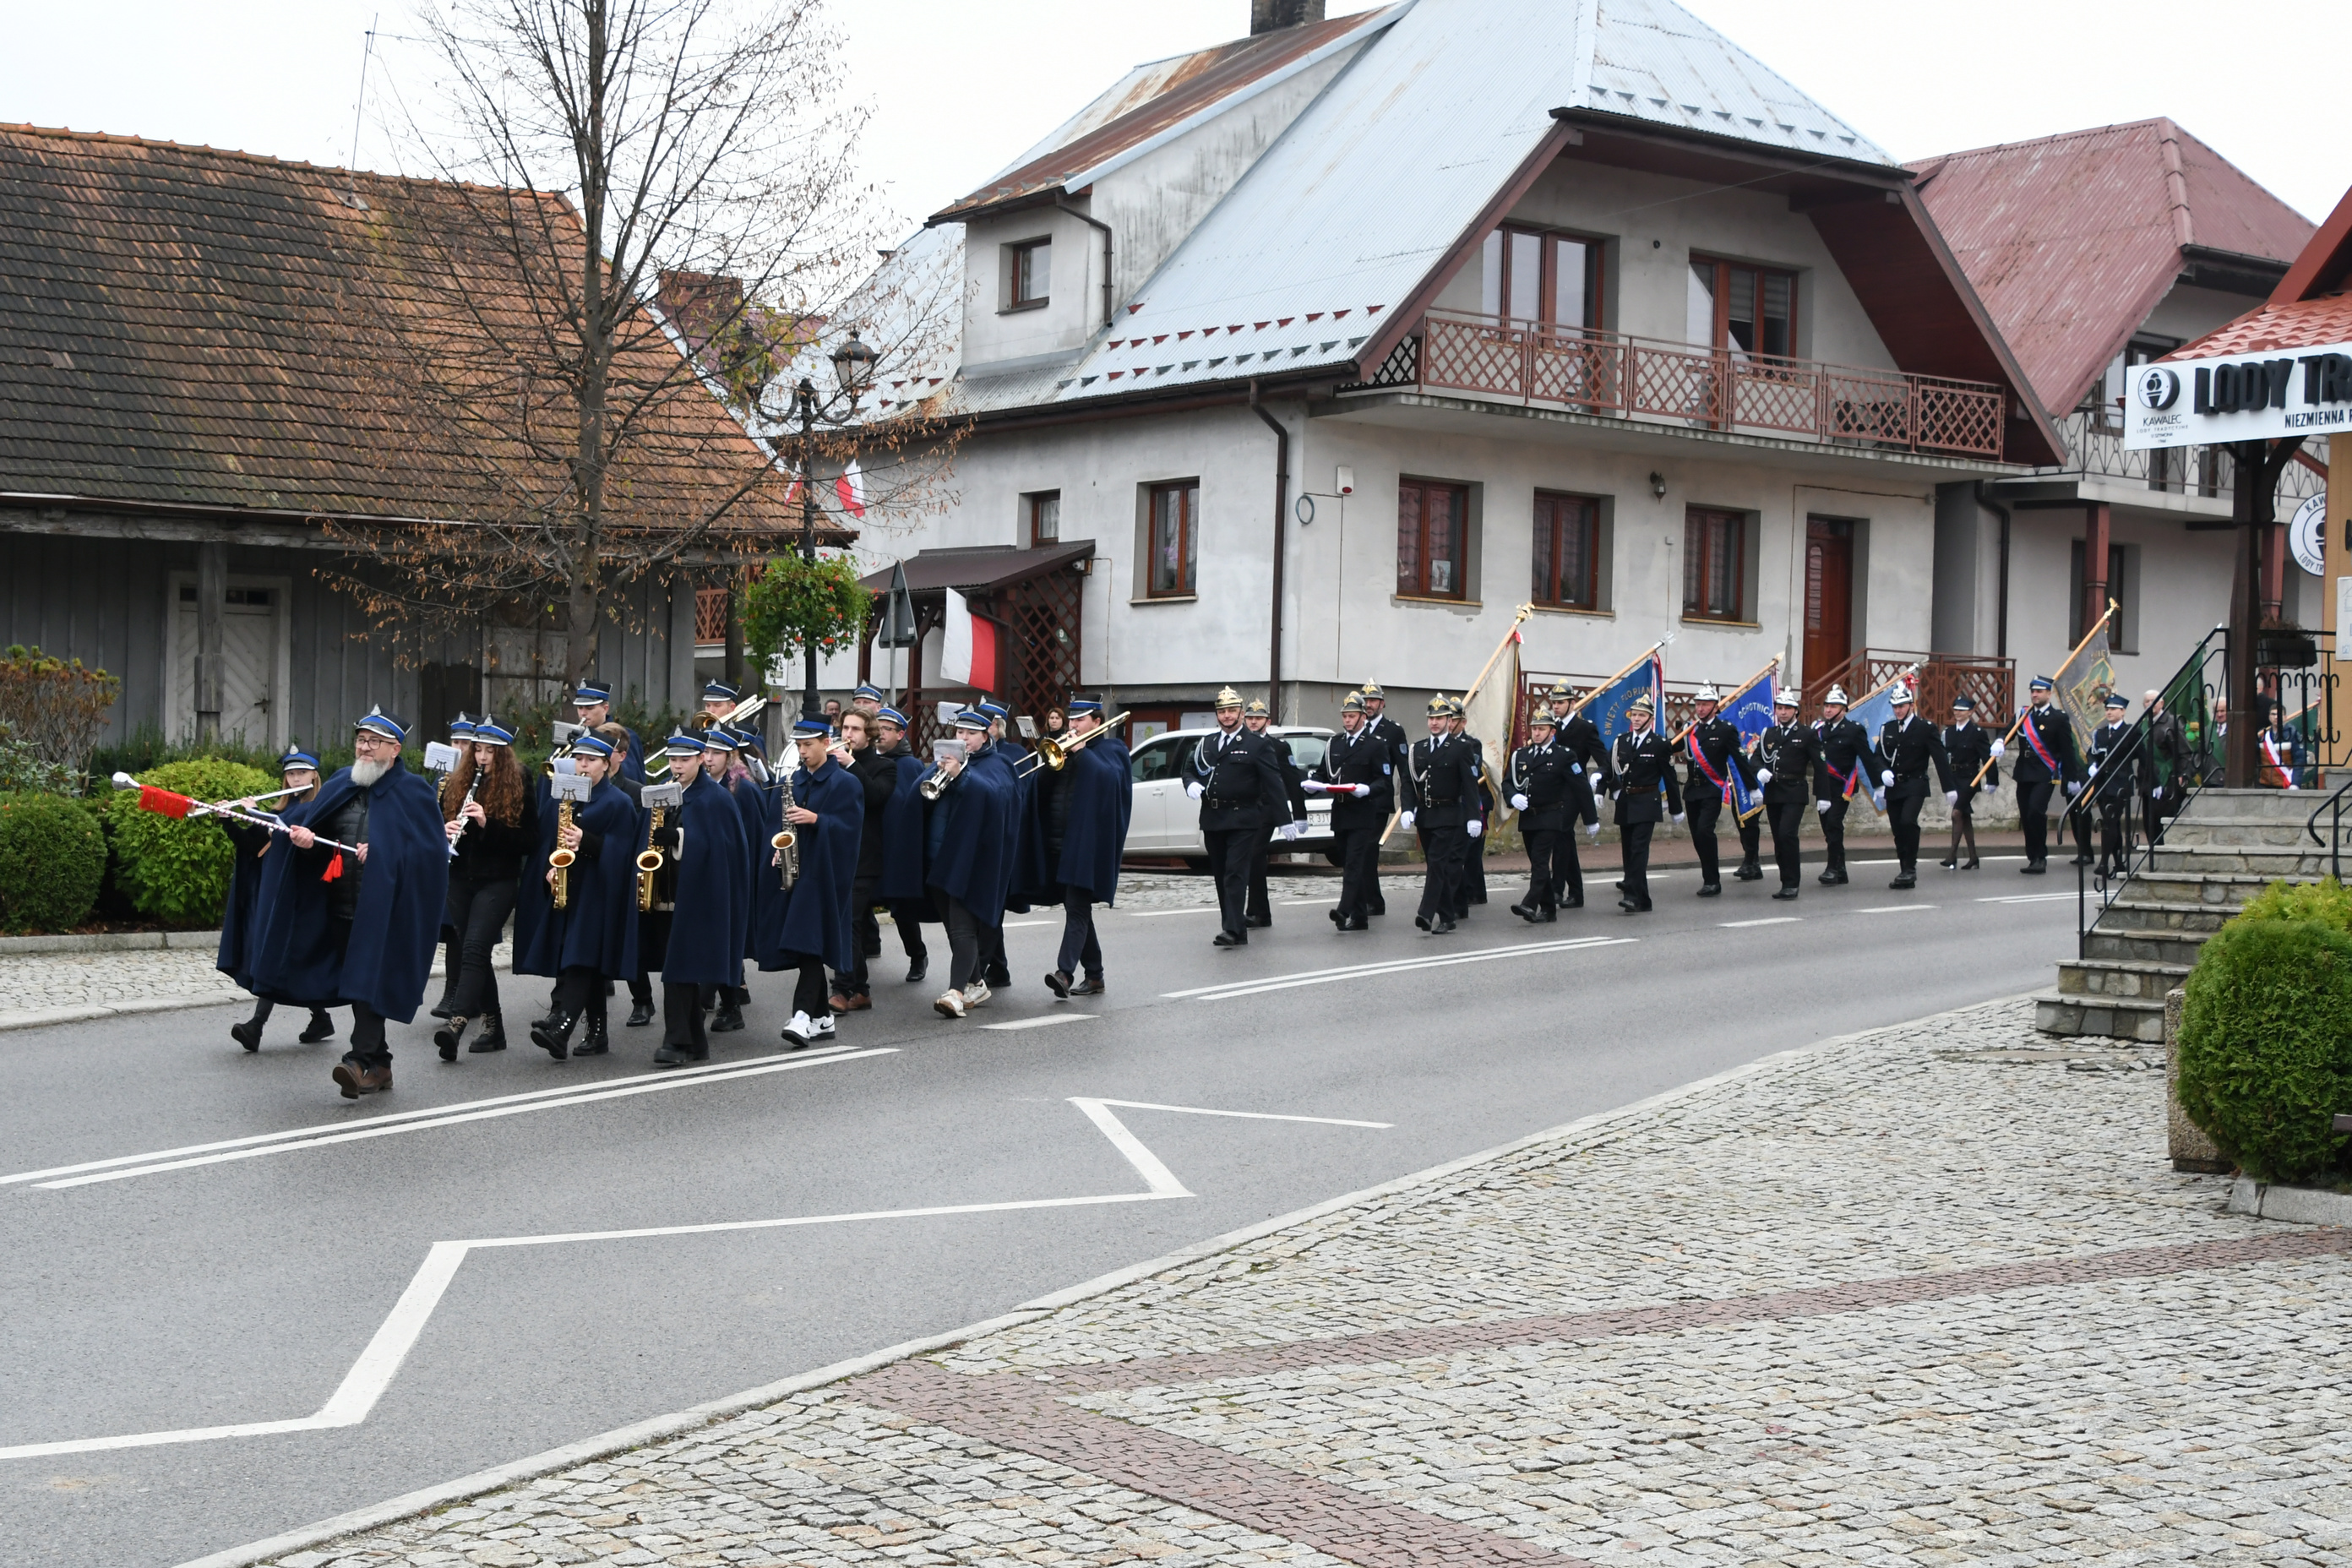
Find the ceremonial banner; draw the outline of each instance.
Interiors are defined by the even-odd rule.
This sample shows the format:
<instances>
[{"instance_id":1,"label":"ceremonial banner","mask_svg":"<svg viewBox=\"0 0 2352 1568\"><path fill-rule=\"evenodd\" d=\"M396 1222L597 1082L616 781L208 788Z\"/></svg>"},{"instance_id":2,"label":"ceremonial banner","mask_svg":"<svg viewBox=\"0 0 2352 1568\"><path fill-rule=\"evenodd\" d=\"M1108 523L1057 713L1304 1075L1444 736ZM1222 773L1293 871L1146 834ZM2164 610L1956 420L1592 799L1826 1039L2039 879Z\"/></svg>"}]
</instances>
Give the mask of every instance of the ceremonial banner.
<instances>
[{"instance_id":1,"label":"ceremonial banner","mask_svg":"<svg viewBox=\"0 0 2352 1568\"><path fill-rule=\"evenodd\" d=\"M1916 671L1908 671L1881 685L1849 707L1847 717L1862 727L1871 748L1874 752L1884 725L1894 718L1892 694L1899 687L1909 687ZM1881 783L1875 776L1857 777L1856 785L1872 798L1874 806L1879 806ZM1857 769L1865 772L1869 765L1868 758L1858 759Z\"/></svg>"},{"instance_id":2,"label":"ceremonial banner","mask_svg":"<svg viewBox=\"0 0 2352 1568\"><path fill-rule=\"evenodd\" d=\"M1655 647L1609 683L1594 691L1578 705L1578 711L1594 724L1603 742L1612 746L1616 738L1631 729L1628 712L1635 698L1647 694L1654 701L1654 724L1664 710L1663 651Z\"/></svg>"},{"instance_id":3,"label":"ceremonial banner","mask_svg":"<svg viewBox=\"0 0 2352 1568\"><path fill-rule=\"evenodd\" d=\"M2105 700L2116 683L2110 655L2106 616L2053 676L2056 700L2073 720L2077 736L2087 736L2105 721Z\"/></svg>"},{"instance_id":4,"label":"ceremonial banner","mask_svg":"<svg viewBox=\"0 0 2352 1568\"><path fill-rule=\"evenodd\" d=\"M1738 730L1743 748L1753 746L1774 721L1777 662L1728 698L1723 705L1723 715Z\"/></svg>"},{"instance_id":5,"label":"ceremonial banner","mask_svg":"<svg viewBox=\"0 0 2352 1568\"><path fill-rule=\"evenodd\" d=\"M1521 687L1520 649L1523 638L1516 624L1465 699L1465 731L1477 742L1497 799L1497 816L1507 816L1509 810L1500 782L1507 776L1517 700Z\"/></svg>"}]
</instances>

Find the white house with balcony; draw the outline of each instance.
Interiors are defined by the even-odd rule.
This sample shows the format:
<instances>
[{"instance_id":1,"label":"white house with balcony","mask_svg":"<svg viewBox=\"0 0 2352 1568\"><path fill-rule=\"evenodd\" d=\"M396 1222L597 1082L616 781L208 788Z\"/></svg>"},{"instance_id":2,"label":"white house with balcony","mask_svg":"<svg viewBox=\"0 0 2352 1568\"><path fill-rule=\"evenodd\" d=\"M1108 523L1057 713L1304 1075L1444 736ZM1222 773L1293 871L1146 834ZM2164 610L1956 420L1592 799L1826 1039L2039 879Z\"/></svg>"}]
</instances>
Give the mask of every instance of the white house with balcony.
<instances>
[{"instance_id":1,"label":"white house with balcony","mask_svg":"<svg viewBox=\"0 0 2352 1568\"><path fill-rule=\"evenodd\" d=\"M1404 700L1466 684L1528 604L1524 666L1550 675L1604 677L1664 637L1672 683L1741 681L1775 657L1817 679L1865 647L1932 648L1939 489L2058 463L2061 440L1914 192L1914 176L1858 132L1669 0L1414 0L1334 20L1296 1L1246 38L1136 68L994 179L943 206L875 279L877 301L929 268L962 272L961 334L938 362L887 376L883 397L949 396L973 422L956 460L954 507L887 549L935 557L926 581L952 582L992 614L993 584L1082 576L1076 626L1007 620L1011 688L1058 637L1082 679L1155 726L1201 711L1218 686L1276 687L1286 718L1328 722L1346 689L1374 679ZM924 661L926 696L938 694L935 631Z\"/></svg>"}]
</instances>

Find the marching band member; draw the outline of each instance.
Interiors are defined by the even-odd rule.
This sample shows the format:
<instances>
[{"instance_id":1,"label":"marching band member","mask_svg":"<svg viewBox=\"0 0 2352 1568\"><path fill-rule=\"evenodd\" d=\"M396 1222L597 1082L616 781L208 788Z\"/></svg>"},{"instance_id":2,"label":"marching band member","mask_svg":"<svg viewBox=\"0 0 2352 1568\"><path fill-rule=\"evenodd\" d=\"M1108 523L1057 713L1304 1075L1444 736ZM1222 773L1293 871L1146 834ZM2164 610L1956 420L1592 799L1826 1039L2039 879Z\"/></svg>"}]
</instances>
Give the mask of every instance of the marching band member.
<instances>
[{"instance_id":1,"label":"marching band member","mask_svg":"<svg viewBox=\"0 0 2352 1568\"><path fill-rule=\"evenodd\" d=\"M1527 894L1510 910L1530 923L1555 922L1559 907L1582 907L1581 881L1576 866L1573 836L1577 821L1597 822L1597 808L1578 758L1557 742L1558 721L1553 714L1538 706L1529 719L1530 742L1511 753L1504 786L1512 807L1519 814L1520 827L1530 859L1530 883Z\"/></svg>"},{"instance_id":2,"label":"marching band member","mask_svg":"<svg viewBox=\"0 0 2352 1568\"><path fill-rule=\"evenodd\" d=\"M1067 704L1065 741L1083 743L1065 752L1065 765L1038 781L1040 827L1049 869L1065 912L1065 927L1055 968L1044 982L1058 997L1101 994L1105 988L1104 959L1094 925L1093 905L1113 903L1131 813L1132 784L1129 749L1116 736L1101 732L1105 716L1100 700L1080 696Z\"/></svg>"},{"instance_id":3,"label":"marching band member","mask_svg":"<svg viewBox=\"0 0 2352 1568\"><path fill-rule=\"evenodd\" d=\"M574 741L571 762L593 787L588 801L573 805L567 825L561 802L541 800L538 845L526 865L518 895L515 973L552 977L556 982L554 1009L530 1030L532 1040L555 1059L605 1053L610 1047L605 999L609 982L640 973L634 853L642 836L637 807L612 778L617 763L613 743L592 732ZM570 1037L585 1017L586 1035L575 1054ZM559 850L571 852L571 863L559 868L552 858Z\"/></svg>"},{"instance_id":4,"label":"marching band member","mask_svg":"<svg viewBox=\"0 0 2352 1568\"><path fill-rule=\"evenodd\" d=\"M738 688L722 680L714 679L706 683L700 695L698 710L688 721L695 729L706 729L723 724L740 700L740 693Z\"/></svg>"},{"instance_id":5,"label":"marching band member","mask_svg":"<svg viewBox=\"0 0 2352 1568\"><path fill-rule=\"evenodd\" d=\"M992 990L982 973L989 933L1001 929L1017 834L1018 793L1001 768L986 761L992 721L986 714L969 709L955 717L956 739L968 749L965 756L934 764L948 781L926 816L925 876L948 934L950 954L947 990L932 1005L942 1016L959 1018L991 997Z\"/></svg>"},{"instance_id":6,"label":"marching band member","mask_svg":"<svg viewBox=\"0 0 2352 1568\"><path fill-rule=\"evenodd\" d=\"M855 955L855 963L839 971L830 1004L835 1015L871 1007L869 961L880 952L880 930L874 912L883 871L885 821L899 779L897 763L876 744L872 735L880 720L861 710L853 699L853 707L841 717L841 737L848 754L847 770L864 795L861 836L850 899Z\"/></svg>"},{"instance_id":7,"label":"marching band member","mask_svg":"<svg viewBox=\"0 0 2352 1568\"><path fill-rule=\"evenodd\" d=\"M445 922L442 929L445 982L440 998L430 1010L430 1016L439 1020L449 1017L462 967L461 932ZM470 748L476 727L472 717L460 710L448 724L448 743L462 760ZM432 779L446 811L451 799L447 792L447 779L456 770L456 765Z\"/></svg>"},{"instance_id":8,"label":"marching band member","mask_svg":"<svg viewBox=\"0 0 2352 1568\"><path fill-rule=\"evenodd\" d=\"M620 767L623 761L635 754L634 732L619 723L608 721L595 727L593 732L611 746L613 762L605 773L605 781L626 796L633 809L642 809L641 793L646 780L632 776ZM638 970L625 979L633 1003L625 1023L631 1027L649 1025L656 1016L649 971L646 968L641 952ZM612 995L613 984L608 981L603 989L605 995ZM584 1050L573 1054L594 1054ZM551 1011L555 1003L551 995Z\"/></svg>"},{"instance_id":9,"label":"marching band member","mask_svg":"<svg viewBox=\"0 0 2352 1568\"><path fill-rule=\"evenodd\" d=\"M1399 825L1422 833L1424 848L1424 886L1414 924L1431 934L1445 934L1457 929L1454 916L1469 838L1484 833L1484 819L1479 816L1478 772L1471 745L1455 733L1450 721L1457 705L1441 693L1427 705L1428 738L1410 747L1402 783L1402 809Z\"/></svg>"},{"instance_id":10,"label":"marching band member","mask_svg":"<svg viewBox=\"0 0 2352 1568\"><path fill-rule=\"evenodd\" d=\"M1716 827L1720 816L1727 806L1736 810L1738 794L1732 783L1734 772L1748 788L1755 787L1753 765L1744 751L1737 727L1718 714L1720 693L1712 684L1703 684L1695 695L1695 719L1684 735L1681 750L1685 766L1685 802L1691 838L1698 857L1702 876L1698 897L1717 897L1722 893Z\"/></svg>"},{"instance_id":11,"label":"marching band member","mask_svg":"<svg viewBox=\"0 0 2352 1568\"><path fill-rule=\"evenodd\" d=\"M758 901L751 892L752 870L760 858L751 847L772 830L763 826L774 805L752 781L748 769L739 759L740 735L723 722L714 722L699 733L705 746L698 770L736 811L747 912L737 946L740 960L751 958L751 912ZM700 994L702 1005L713 1009L707 1026L709 1033L735 1032L745 1026L741 1009L751 1001L738 962L733 980L710 984Z\"/></svg>"},{"instance_id":12,"label":"marching band member","mask_svg":"<svg viewBox=\"0 0 2352 1568\"><path fill-rule=\"evenodd\" d=\"M1394 803L1393 752L1389 742L1370 723L1366 698L1351 690L1341 703L1341 732L1330 737L1313 780L1306 787L1332 800L1331 823L1339 846L1343 872L1340 900L1330 916L1342 932L1368 931L1370 916L1377 912L1379 841Z\"/></svg>"},{"instance_id":13,"label":"marching band member","mask_svg":"<svg viewBox=\"0 0 2352 1568\"><path fill-rule=\"evenodd\" d=\"M576 690L573 701L576 721L592 731L614 721L611 710L611 688L604 683L583 680ZM645 751L643 742L633 730L620 726L627 740L626 752L614 756L614 773L637 784L644 783Z\"/></svg>"},{"instance_id":14,"label":"marching band member","mask_svg":"<svg viewBox=\"0 0 2352 1568\"><path fill-rule=\"evenodd\" d=\"M1200 826L1219 896L1222 929L1212 943L1222 948L1247 944L1247 897L1252 863L1267 826L1288 822L1287 780L1275 740L1243 726L1244 700L1229 686L1217 693L1214 709L1217 731L1197 742L1181 767L1187 795L1200 805Z\"/></svg>"},{"instance_id":15,"label":"marching band member","mask_svg":"<svg viewBox=\"0 0 2352 1568\"><path fill-rule=\"evenodd\" d=\"M252 969L257 993L274 999L352 1006L351 1049L332 1071L344 1099L391 1089L391 1054L384 1036L386 1019L407 1023L422 1006L446 897L448 852L433 787L403 766L400 751L406 728L394 717L373 706L354 728L354 763L328 779L318 795L290 814L287 837L295 853L264 858L264 880L255 900L262 914L260 939ZM357 847L350 854L319 846L320 837Z\"/></svg>"},{"instance_id":16,"label":"marching band member","mask_svg":"<svg viewBox=\"0 0 2352 1568\"><path fill-rule=\"evenodd\" d=\"M790 779L792 804L772 820L772 833L789 830L796 837L792 847L774 849L767 874L781 879L789 865L793 880L766 902L757 948L761 972L797 971L793 1016L781 1034L789 1050L836 1036L825 967L846 973L855 967L856 946L849 912L862 834L865 793L832 751L831 729L824 721L803 718L792 727L801 767Z\"/></svg>"},{"instance_id":17,"label":"marching band member","mask_svg":"<svg viewBox=\"0 0 2352 1568\"><path fill-rule=\"evenodd\" d=\"M474 727L471 744L443 786L442 812L451 853L446 917L460 980L448 997L447 1021L434 1036L442 1061L454 1062L470 1020L481 1019L482 1030L467 1049L476 1054L503 1050L507 1044L491 955L517 904L522 860L538 840L537 793L511 752L512 732L486 719Z\"/></svg>"},{"instance_id":18,"label":"marching band member","mask_svg":"<svg viewBox=\"0 0 2352 1568\"><path fill-rule=\"evenodd\" d=\"M1856 788L1866 788L1875 760L1869 737L1860 724L1846 717L1848 699L1842 688L1832 684L1823 700L1822 715L1813 725L1816 740L1815 809L1820 817L1827 852L1827 864L1817 880L1823 885L1843 885L1848 881L1844 853L1844 825L1852 795Z\"/></svg>"},{"instance_id":19,"label":"marching band member","mask_svg":"<svg viewBox=\"0 0 2352 1568\"><path fill-rule=\"evenodd\" d=\"M250 971L260 920L257 900L264 872L263 858L274 835L270 829L226 817L217 819L236 851L230 894L225 909L216 967L257 998L249 1019L231 1026L230 1034L249 1053L258 1051L264 1028L274 1009L274 1002L257 993ZM320 785L319 759L295 744L279 759L280 784L299 792L267 808L282 816L317 796ZM314 1004L309 1007L310 1022L297 1038L305 1045L333 1038L336 1027L324 1008ZM250 800L238 803L250 812L265 809L261 802Z\"/></svg>"},{"instance_id":20,"label":"marching band member","mask_svg":"<svg viewBox=\"0 0 2352 1568\"><path fill-rule=\"evenodd\" d=\"M645 848L663 858L653 876L653 903L640 917L640 962L662 976L664 1037L652 1060L664 1067L709 1059L709 1047L703 1010L706 994L740 993L751 915L752 858L745 845L742 814L713 772L733 753L710 744L725 729L715 723L700 732L675 731L665 743L671 782L682 790L677 806L661 810L664 820L657 830L646 814ZM633 864L632 892L646 871ZM732 1027L742 1027L739 1010Z\"/></svg>"},{"instance_id":21,"label":"marching band member","mask_svg":"<svg viewBox=\"0 0 2352 1568\"><path fill-rule=\"evenodd\" d=\"M1919 816L1927 793L1927 773L1931 763L1948 805L1958 808L1958 795L1949 757L1935 727L1916 716L1912 689L1905 684L1890 694L1894 716L1883 725L1876 750L1898 863L1898 873L1889 887L1898 890L1916 888L1916 866L1919 843Z\"/></svg>"},{"instance_id":22,"label":"marching band member","mask_svg":"<svg viewBox=\"0 0 2352 1568\"><path fill-rule=\"evenodd\" d=\"M1957 788L1952 809L1950 854L1938 864L1944 868L1978 869L1979 865L1973 824L1973 807L1977 795L1997 788L2000 781L1995 758L1998 740L1973 722L1974 700L1964 692L1953 699L1953 722L1943 730L1941 738ZM1958 858L1964 837L1969 849L1965 864ZM1982 784L1975 782L1980 769L1986 773Z\"/></svg>"},{"instance_id":23,"label":"marching band member","mask_svg":"<svg viewBox=\"0 0 2352 1568\"><path fill-rule=\"evenodd\" d=\"M870 722L877 715L885 704L885 692L869 682L861 682L853 692L848 711L862 714Z\"/></svg>"},{"instance_id":24,"label":"marching band member","mask_svg":"<svg viewBox=\"0 0 2352 1568\"><path fill-rule=\"evenodd\" d=\"M1272 926L1268 872L1271 843L1287 823L1305 823L1307 816L1303 790L1304 772L1298 768L1288 742L1269 732L1270 712L1264 700L1252 700L1244 706L1243 725L1253 733L1268 739L1276 755L1276 764L1285 781L1287 815L1286 825L1268 825L1260 834L1251 861L1248 895L1245 904L1245 926L1251 930Z\"/></svg>"},{"instance_id":25,"label":"marching band member","mask_svg":"<svg viewBox=\"0 0 2352 1568\"><path fill-rule=\"evenodd\" d=\"M2017 729L2020 749L2012 767L2024 837L2027 863L2020 874L2046 875L2048 810L2055 786L2063 782L2070 799L2081 793L2081 768L2069 717L2052 701L2053 684L2048 678L2036 675L2030 683L2031 702ZM1993 756L2002 755L2002 747L1996 742Z\"/></svg>"},{"instance_id":26,"label":"marching band member","mask_svg":"<svg viewBox=\"0 0 2352 1568\"><path fill-rule=\"evenodd\" d=\"M928 976L928 949L921 929L923 922L939 919L927 891L925 877L925 803L916 790L925 769L906 739L907 722L901 711L886 706L877 711L874 753L892 769L892 790L880 812L881 868L875 889L891 913L909 965L903 981L916 984Z\"/></svg>"},{"instance_id":27,"label":"marching band member","mask_svg":"<svg viewBox=\"0 0 2352 1568\"><path fill-rule=\"evenodd\" d=\"M1777 900L1794 900L1801 895L1801 834L1804 811L1813 799L1812 779L1819 762L1818 737L1813 730L1799 721L1800 692L1793 687L1780 686L1774 695L1774 723L1759 738L1754 777L1764 790L1765 814L1769 822L1780 886L1772 897Z\"/></svg>"},{"instance_id":28,"label":"marching band member","mask_svg":"<svg viewBox=\"0 0 2352 1568\"><path fill-rule=\"evenodd\" d=\"M1668 815L1677 826L1685 821L1681 794L1673 765L1673 748L1652 729L1655 703L1646 693L1636 698L1628 710L1629 731L1619 736L1612 751L1612 766L1619 785L1613 816L1620 831L1623 879L1620 910L1627 914L1650 912L1652 906L1645 876L1650 845L1657 822Z\"/></svg>"}]
</instances>

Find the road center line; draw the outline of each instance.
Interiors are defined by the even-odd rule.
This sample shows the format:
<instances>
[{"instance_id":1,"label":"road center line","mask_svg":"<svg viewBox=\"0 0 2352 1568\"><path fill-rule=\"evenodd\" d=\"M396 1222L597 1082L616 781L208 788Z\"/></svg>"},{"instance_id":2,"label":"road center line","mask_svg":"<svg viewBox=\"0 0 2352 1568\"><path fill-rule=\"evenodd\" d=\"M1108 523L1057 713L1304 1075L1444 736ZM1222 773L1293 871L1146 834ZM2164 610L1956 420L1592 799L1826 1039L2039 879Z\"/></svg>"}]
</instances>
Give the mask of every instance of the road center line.
<instances>
[{"instance_id":1,"label":"road center line","mask_svg":"<svg viewBox=\"0 0 2352 1568\"><path fill-rule=\"evenodd\" d=\"M1638 938L1592 938L1433 954L1384 963L1237 981L1223 985L1161 994L1170 998L1219 1001L1278 990L1503 959L1541 955L1633 943Z\"/></svg>"},{"instance_id":2,"label":"road center line","mask_svg":"<svg viewBox=\"0 0 2352 1568\"><path fill-rule=\"evenodd\" d=\"M1093 1021L1097 1015L1077 1012L1065 1012L980 1026L982 1030L1003 1031L1024 1030L1078 1021Z\"/></svg>"},{"instance_id":3,"label":"road center line","mask_svg":"<svg viewBox=\"0 0 2352 1568\"><path fill-rule=\"evenodd\" d=\"M1189 908L1136 911L1128 911L1129 918L1155 918L1172 915L1212 913L1221 913L1219 906L1201 906Z\"/></svg>"},{"instance_id":4,"label":"road center line","mask_svg":"<svg viewBox=\"0 0 2352 1568\"><path fill-rule=\"evenodd\" d=\"M2052 893L1981 897L1974 900L1980 903L2014 904L2064 900L2073 901L2084 896L2074 892Z\"/></svg>"},{"instance_id":5,"label":"road center line","mask_svg":"<svg viewBox=\"0 0 2352 1568\"><path fill-rule=\"evenodd\" d=\"M1930 904L1916 903L1903 905L1865 907L1846 911L1853 913L1869 913L1906 912L1936 910L1938 906Z\"/></svg>"},{"instance_id":6,"label":"road center line","mask_svg":"<svg viewBox=\"0 0 2352 1568\"><path fill-rule=\"evenodd\" d=\"M1738 929L1800 922L1803 917L1781 916L1718 923L1724 929Z\"/></svg>"}]
</instances>

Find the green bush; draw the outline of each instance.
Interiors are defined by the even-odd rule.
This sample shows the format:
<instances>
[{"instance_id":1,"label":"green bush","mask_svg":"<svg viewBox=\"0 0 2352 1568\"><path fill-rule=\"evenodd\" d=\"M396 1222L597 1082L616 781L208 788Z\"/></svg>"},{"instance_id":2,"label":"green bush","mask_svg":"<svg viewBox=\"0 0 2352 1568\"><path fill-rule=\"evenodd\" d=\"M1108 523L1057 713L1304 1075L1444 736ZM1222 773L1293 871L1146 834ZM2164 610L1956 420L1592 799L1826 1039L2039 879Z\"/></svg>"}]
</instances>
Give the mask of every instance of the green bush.
<instances>
[{"instance_id":1,"label":"green bush","mask_svg":"<svg viewBox=\"0 0 2352 1568\"><path fill-rule=\"evenodd\" d=\"M107 844L94 816L76 801L54 795L0 794L0 928L14 931L66 931L83 922L96 901L107 866Z\"/></svg>"},{"instance_id":2,"label":"green bush","mask_svg":"<svg viewBox=\"0 0 2352 1568\"><path fill-rule=\"evenodd\" d=\"M2282 880L2273 882L2242 909L2238 918L2245 920L2315 921L2352 934L2352 890L2332 878L2315 883L2292 883Z\"/></svg>"},{"instance_id":3,"label":"green bush","mask_svg":"<svg viewBox=\"0 0 2352 1568\"><path fill-rule=\"evenodd\" d=\"M11 725L0 720L0 792L66 795L78 791L79 783L72 769L45 758L28 742L16 739Z\"/></svg>"},{"instance_id":4,"label":"green bush","mask_svg":"<svg viewBox=\"0 0 2352 1568\"><path fill-rule=\"evenodd\" d=\"M176 818L140 809L136 791L124 791L108 803L107 813L116 861L116 883L138 913L173 926L197 927L218 923L225 907L234 865L234 847L214 817ZM142 783L208 802L268 793L279 786L273 775L235 761L211 759L166 763L139 775Z\"/></svg>"},{"instance_id":5,"label":"green bush","mask_svg":"<svg viewBox=\"0 0 2352 1568\"><path fill-rule=\"evenodd\" d=\"M2228 1157L2258 1180L2294 1182L2326 1176L2341 1166L2348 1138L2332 1131L2332 1117L2352 1110L2352 933L2337 920L2316 914L2254 916L2251 911L2231 921L2205 944L2188 983L2179 1050L2179 1096L2183 1108ZM2327 889L2266 891L2267 909L2342 910L2345 890L2331 884Z\"/></svg>"}]
</instances>

